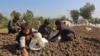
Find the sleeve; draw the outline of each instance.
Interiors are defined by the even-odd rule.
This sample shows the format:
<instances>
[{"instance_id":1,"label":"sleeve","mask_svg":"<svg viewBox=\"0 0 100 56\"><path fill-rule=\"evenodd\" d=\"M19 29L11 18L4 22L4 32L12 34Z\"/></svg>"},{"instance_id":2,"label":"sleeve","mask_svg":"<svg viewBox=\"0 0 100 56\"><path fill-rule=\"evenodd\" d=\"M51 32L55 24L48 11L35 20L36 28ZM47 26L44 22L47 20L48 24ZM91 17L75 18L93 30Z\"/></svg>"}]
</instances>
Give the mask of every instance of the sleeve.
<instances>
[{"instance_id":1,"label":"sleeve","mask_svg":"<svg viewBox=\"0 0 100 56\"><path fill-rule=\"evenodd\" d=\"M25 36L22 36L20 39L20 47L22 48L26 46L25 43Z\"/></svg>"}]
</instances>

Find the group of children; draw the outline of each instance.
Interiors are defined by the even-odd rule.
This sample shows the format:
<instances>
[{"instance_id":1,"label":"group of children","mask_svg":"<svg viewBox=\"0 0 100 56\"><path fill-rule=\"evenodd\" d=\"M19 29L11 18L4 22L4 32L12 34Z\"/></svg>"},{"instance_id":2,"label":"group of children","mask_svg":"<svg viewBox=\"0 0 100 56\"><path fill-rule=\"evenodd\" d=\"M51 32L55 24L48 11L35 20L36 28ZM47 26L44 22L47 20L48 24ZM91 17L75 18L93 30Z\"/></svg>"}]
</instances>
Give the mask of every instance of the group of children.
<instances>
[{"instance_id":1,"label":"group of children","mask_svg":"<svg viewBox=\"0 0 100 56\"><path fill-rule=\"evenodd\" d=\"M73 30L68 26L64 24L59 20L56 20L55 23L56 28L55 26L56 29L55 30L58 30L58 33L54 36L52 36L49 40L49 36L51 33L51 31L54 31L54 29L52 29L49 24L50 24L49 20L46 19L43 24L39 27L38 31L33 31L31 26L27 23L24 23L21 25L18 24L19 17L13 17L15 18L11 21L9 21L8 26L8 33L17 33L18 31L18 37L17 35L16 40L20 46L23 54L24 56L28 56L28 53L26 47L27 45L28 47L31 40L33 36L34 38L34 33L39 32L42 36L43 37L47 39L49 41L56 41L59 36L61 37L61 40L59 41L63 42L67 41L71 41L75 39L75 34Z\"/></svg>"}]
</instances>

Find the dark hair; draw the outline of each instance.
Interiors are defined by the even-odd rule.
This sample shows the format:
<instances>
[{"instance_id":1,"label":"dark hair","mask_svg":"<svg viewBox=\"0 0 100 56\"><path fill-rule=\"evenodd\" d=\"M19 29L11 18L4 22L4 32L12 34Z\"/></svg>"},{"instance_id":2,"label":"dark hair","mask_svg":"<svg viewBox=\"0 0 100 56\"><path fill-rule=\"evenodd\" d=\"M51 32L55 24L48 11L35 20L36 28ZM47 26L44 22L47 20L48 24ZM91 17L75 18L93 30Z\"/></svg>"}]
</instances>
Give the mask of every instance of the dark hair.
<instances>
[{"instance_id":1,"label":"dark hair","mask_svg":"<svg viewBox=\"0 0 100 56\"><path fill-rule=\"evenodd\" d=\"M15 19L19 20L19 16L14 16L14 20Z\"/></svg>"},{"instance_id":2,"label":"dark hair","mask_svg":"<svg viewBox=\"0 0 100 56\"><path fill-rule=\"evenodd\" d=\"M21 30L31 29L29 28L31 28L29 24L27 23L23 23L21 26Z\"/></svg>"},{"instance_id":3,"label":"dark hair","mask_svg":"<svg viewBox=\"0 0 100 56\"><path fill-rule=\"evenodd\" d=\"M50 24L49 20L47 19L45 19L44 24Z\"/></svg>"},{"instance_id":4,"label":"dark hair","mask_svg":"<svg viewBox=\"0 0 100 56\"><path fill-rule=\"evenodd\" d=\"M56 20L55 23L55 25L61 25L61 21L60 20Z\"/></svg>"}]
</instances>

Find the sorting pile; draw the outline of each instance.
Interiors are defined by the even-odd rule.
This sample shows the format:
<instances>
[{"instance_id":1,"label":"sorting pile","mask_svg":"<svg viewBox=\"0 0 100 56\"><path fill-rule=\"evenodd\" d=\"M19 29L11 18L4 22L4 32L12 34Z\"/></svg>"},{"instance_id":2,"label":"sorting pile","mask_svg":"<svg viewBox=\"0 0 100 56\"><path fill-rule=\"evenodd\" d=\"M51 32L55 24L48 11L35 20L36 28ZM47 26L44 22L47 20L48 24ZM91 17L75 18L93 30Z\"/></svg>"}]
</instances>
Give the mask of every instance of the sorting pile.
<instances>
[{"instance_id":1,"label":"sorting pile","mask_svg":"<svg viewBox=\"0 0 100 56\"><path fill-rule=\"evenodd\" d=\"M65 43L57 42L49 42L43 50L37 51L29 51L29 55L32 56L100 56L100 29L98 28L86 26L75 26L73 28L75 32L76 38L74 41L64 42ZM0 34L0 56L19 56L21 54L20 51L21 50L18 50L15 40L15 36L17 35L7 34ZM91 29L90 31L86 30L86 27L91 28Z\"/></svg>"}]
</instances>

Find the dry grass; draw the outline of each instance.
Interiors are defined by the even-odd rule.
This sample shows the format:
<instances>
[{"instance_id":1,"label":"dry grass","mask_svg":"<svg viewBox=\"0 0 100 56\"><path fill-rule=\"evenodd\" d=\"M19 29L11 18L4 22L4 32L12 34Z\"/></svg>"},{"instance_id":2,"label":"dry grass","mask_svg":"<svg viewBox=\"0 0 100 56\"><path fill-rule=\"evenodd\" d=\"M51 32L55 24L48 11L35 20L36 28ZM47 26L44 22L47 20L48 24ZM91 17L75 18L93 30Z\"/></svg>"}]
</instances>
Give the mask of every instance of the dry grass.
<instances>
[{"instance_id":1,"label":"dry grass","mask_svg":"<svg viewBox=\"0 0 100 56\"><path fill-rule=\"evenodd\" d=\"M8 29L6 28L2 28L1 30L0 28L0 33L8 33Z\"/></svg>"}]
</instances>

